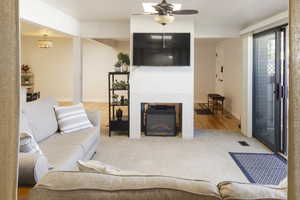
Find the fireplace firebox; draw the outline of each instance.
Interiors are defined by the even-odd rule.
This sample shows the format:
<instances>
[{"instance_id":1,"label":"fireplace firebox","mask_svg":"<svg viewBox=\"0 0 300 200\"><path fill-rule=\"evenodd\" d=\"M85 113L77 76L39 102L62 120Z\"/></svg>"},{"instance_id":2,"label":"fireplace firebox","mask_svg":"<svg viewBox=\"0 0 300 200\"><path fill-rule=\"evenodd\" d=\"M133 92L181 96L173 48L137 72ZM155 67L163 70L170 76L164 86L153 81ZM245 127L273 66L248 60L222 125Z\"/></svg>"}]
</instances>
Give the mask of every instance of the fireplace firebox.
<instances>
[{"instance_id":1,"label":"fireplace firebox","mask_svg":"<svg viewBox=\"0 0 300 200\"><path fill-rule=\"evenodd\" d=\"M152 105L150 106L149 106L145 114L145 135L148 136L176 136L176 113L175 106L159 105Z\"/></svg>"}]
</instances>

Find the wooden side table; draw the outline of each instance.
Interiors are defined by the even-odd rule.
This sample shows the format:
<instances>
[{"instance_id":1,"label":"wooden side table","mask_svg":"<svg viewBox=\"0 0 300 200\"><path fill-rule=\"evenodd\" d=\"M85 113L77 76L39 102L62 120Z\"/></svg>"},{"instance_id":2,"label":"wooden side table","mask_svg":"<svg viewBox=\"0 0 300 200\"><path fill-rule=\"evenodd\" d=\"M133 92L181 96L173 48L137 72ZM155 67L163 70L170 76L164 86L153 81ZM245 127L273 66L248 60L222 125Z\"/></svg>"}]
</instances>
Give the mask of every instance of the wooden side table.
<instances>
[{"instance_id":1,"label":"wooden side table","mask_svg":"<svg viewBox=\"0 0 300 200\"><path fill-rule=\"evenodd\" d=\"M225 97L222 96L218 94L208 94L208 109L209 109L215 114L221 107L222 113L223 115L224 113L224 103ZM212 107L212 109L209 108Z\"/></svg>"}]
</instances>

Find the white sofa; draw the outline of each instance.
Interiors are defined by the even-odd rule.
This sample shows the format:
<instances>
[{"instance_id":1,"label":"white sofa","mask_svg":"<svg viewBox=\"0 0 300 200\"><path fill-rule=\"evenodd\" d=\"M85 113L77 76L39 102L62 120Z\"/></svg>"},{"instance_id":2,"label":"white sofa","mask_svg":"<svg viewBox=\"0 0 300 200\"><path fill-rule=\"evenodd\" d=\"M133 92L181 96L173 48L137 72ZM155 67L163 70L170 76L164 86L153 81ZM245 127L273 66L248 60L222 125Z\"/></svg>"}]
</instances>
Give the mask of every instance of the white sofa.
<instances>
[{"instance_id":1,"label":"white sofa","mask_svg":"<svg viewBox=\"0 0 300 200\"><path fill-rule=\"evenodd\" d=\"M54 171L67 171L76 169L76 162L79 160L89 160L95 153L100 140L100 116L99 111L87 111L88 117L94 127L92 128L83 130L68 134L62 134L58 132L58 126L53 106L58 104L53 98L46 98L34 102L28 103L22 106L21 125L20 131L30 129L44 155L28 153L20 153L19 158L19 185L35 185L49 170Z\"/></svg>"},{"instance_id":2,"label":"white sofa","mask_svg":"<svg viewBox=\"0 0 300 200\"><path fill-rule=\"evenodd\" d=\"M29 200L116 200L287 200L287 187L271 186L232 182L223 182L216 185L208 181L198 180L192 180L165 176L143 175L115 175L81 172L51 172L44 176L40 181L30 192Z\"/></svg>"}]
</instances>

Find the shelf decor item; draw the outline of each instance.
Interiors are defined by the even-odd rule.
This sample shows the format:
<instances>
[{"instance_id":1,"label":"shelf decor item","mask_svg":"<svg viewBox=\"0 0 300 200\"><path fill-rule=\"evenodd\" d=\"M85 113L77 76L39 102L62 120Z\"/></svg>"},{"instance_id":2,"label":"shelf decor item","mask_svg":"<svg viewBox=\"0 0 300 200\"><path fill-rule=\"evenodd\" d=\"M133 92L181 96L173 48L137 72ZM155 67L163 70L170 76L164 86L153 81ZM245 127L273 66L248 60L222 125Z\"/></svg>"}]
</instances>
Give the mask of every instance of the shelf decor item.
<instances>
[{"instance_id":1,"label":"shelf decor item","mask_svg":"<svg viewBox=\"0 0 300 200\"><path fill-rule=\"evenodd\" d=\"M124 96L121 96L121 97L120 101L121 105L125 105L123 104L125 103Z\"/></svg>"},{"instance_id":2,"label":"shelf decor item","mask_svg":"<svg viewBox=\"0 0 300 200\"><path fill-rule=\"evenodd\" d=\"M129 66L127 64L123 64L122 67L122 72L128 72Z\"/></svg>"},{"instance_id":3,"label":"shelf decor item","mask_svg":"<svg viewBox=\"0 0 300 200\"><path fill-rule=\"evenodd\" d=\"M40 98L40 92L38 92L34 91L34 75L30 66L28 65L23 64L21 67L21 85L23 89L24 87L24 96L26 93L26 97L24 97L25 101L28 102L34 101Z\"/></svg>"},{"instance_id":4,"label":"shelf decor item","mask_svg":"<svg viewBox=\"0 0 300 200\"><path fill-rule=\"evenodd\" d=\"M22 72L27 73L32 69L28 66L30 65L24 65L24 63L21 67Z\"/></svg>"},{"instance_id":5,"label":"shelf decor item","mask_svg":"<svg viewBox=\"0 0 300 200\"><path fill-rule=\"evenodd\" d=\"M122 109L119 108L116 113L117 120L120 121L121 121L123 116L123 112Z\"/></svg>"},{"instance_id":6,"label":"shelf decor item","mask_svg":"<svg viewBox=\"0 0 300 200\"><path fill-rule=\"evenodd\" d=\"M128 84L129 86L128 82L122 81L124 80L118 81L116 80L112 85L113 89L116 90L127 90L128 88Z\"/></svg>"},{"instance_id":7,"label":"shelf decor item","mask_svg":"<svg viewBox=\"0 0 300 200\"><path fill-rule=\"evenodd\" d=\"M130 73L128 72L108 72L109 100L109 136L111 136L112 132L116 132L121 133L125 132L129 135L129 128L130 110L129 105L130 107L130 96L129 77Z\"/></svg>"},{"instance_id":8,"label":"shelf decor item","mask_svg":"<svg viewBox=\"0 0 300 200\"><path fill-rule=\"evenodd\" d=\"M116 104L117 102L118 104L118 99L119 95L115 94L112 96L112 102Z\"/></svg>"},{"instance_id":9,"label":"shelf decor item","mask_svg":"<svg viewBox=\"0 0 300 200\"><path fill-rule=\"evenodd\" d=\"M34 90L34 74L33 74L30 66L28 65L24 65L24 63L21 67L21 85L27 88L27 92L31 92L31 94Z\"/></svg>"},{"instance_id":10,"label":"shelf decor item","mask_svg":"<svg viewBox=\"0 0 300 200\"><path fill-rule=\"evenodd\" d=\"M117 62L120 62L122 67L122 72L128 72L128 70L130 63L130 59L128 55L129 54L119 53L118 56L117 55L119 61Z\"/></svg>"},{"instance_id":11,"label":"shelf decor item","mask_svg":"<svg viewBox=\"0 0 300 200\"><path fill-rule=\"evenodd\" d=\"M124 104L127 105L128 105L128 99L125 98L124 100Z\"/></svg>"},{"instance_id":12,"label":"shelf decor item","mask_svg":"<svg viewBox=\"0 0 300 200\"><path fill-rule=\"evenodd\" d=\"M120 62L119 61L114 65L115 69L115 72L121 72L121 66L122 66Z\"/></svg>"}]
</instances>

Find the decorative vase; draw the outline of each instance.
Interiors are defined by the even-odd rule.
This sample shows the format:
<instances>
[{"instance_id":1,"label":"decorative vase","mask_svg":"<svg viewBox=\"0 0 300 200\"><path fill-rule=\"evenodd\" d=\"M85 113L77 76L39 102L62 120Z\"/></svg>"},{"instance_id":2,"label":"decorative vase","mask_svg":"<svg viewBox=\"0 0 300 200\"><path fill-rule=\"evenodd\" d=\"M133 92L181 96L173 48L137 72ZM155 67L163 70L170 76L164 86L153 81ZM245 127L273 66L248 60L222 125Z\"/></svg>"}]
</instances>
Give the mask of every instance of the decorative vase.
<instances>
[{"instance_id":1,"label":"decorative vase","mask_svg":"<svg viewBox=\"0 0 300 200\"><path fill-rule=\"evenodd\" d=\"M124 100L124 96L121 96L120 103L121 101L121 105L124 105L125 101Z\"/></svg>"},{"instance_id":2,"label":"decorative vase","mask_svg":"<svg viewBox=\"0 0 300 200\"><path fill-rule=\"evenodd\" d=\"M116 114L117 120L121 121L123 116L123 111L120 109L119 108L116 112Z\"/></svg>"},{"instance_id":3,"label":"decorative vase","mask_svg":"<svg viewBox=\"0 0 300 200\"><path fill-rule=\"evenodd\" d=\"M121 72L121 67L115 67L115 72Z\"/></svg>"},{"instance_id":4,"label":"decorative vase","mask_svg":"<svg viewBox=\"0 0 300 200\"><path fill-rule=\"evenodd\" d=\"M113 95L112 98L112 103L117 104L118 102L118 95Z\"/></svg>"},{"instance_id":5,"label":"decorative vase","mask_svg":"<svg viewBox=\"0 0 300 200\"><path fill-rule=\"evenodd\" d=\"M122 67L122 72L128 72L128 68L129 68L127 64L123 64Z\"/></svg>"},{"instance_id":6,"label":"decorative vase","mask_svg":"<svg viewBox=\"0 0 300 200\"><path fill-rule=\"evenodd\" d=\"M127 105L128 105L129 101L128 103L128 99L124 99L124 104Z\"/></svg>"}]
</instances>

